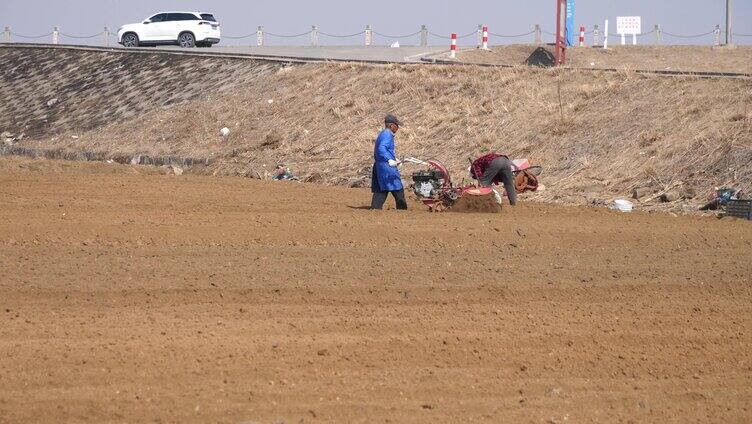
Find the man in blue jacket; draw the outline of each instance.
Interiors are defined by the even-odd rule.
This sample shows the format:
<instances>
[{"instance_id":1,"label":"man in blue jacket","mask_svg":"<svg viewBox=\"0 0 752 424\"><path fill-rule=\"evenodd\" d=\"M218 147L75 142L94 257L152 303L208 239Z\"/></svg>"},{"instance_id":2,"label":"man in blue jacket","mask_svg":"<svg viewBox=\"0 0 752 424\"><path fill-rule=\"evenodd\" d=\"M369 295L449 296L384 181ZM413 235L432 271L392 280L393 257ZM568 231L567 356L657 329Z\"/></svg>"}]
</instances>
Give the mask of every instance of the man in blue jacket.
<instances>
[{"instance_id":1,"label":"man in blue jacket","mask_svg":"<svg viewBox=\"0 0 752 424\"><path fill-rule=\"evenodd\" d=\"M402 210L408 209L403 186L398 168L400 163L397 159L395 153L394 137L401 125L400 121L393 115L387 115L385 118L385 129L380 133L375 142L374 155L374 162L371 185L373 194L372 198L371 209L381 210L390 192L395 199L397 209Z\"/></svg>"}]
</instances>

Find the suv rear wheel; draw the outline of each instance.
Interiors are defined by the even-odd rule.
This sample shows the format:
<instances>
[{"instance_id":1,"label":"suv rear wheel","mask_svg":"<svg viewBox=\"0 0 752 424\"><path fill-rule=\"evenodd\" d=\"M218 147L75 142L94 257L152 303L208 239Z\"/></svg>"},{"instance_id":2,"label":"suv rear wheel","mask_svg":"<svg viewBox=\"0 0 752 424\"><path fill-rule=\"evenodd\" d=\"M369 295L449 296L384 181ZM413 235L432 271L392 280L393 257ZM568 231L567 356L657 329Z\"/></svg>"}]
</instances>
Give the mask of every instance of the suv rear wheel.
<instances>
[{"instance_id":1,"label":"suv rear wheel","mask_svg":"<svg viewBox=\"0 0 752 424\"><path fill-rule=\"evenodd\" d=\"M139 37L134 33L125 33L127 34L123 35L122 41L122 45L125 47L138 47L139 45Z\"/></svg>"},{"instance_id":2,"label":"suv rear wheel","mask_svg":"<svg viewBox=\"0 0 752 424\"><path fill-rule=\"evenodd\" d=\"M184 32L179 35L178 40L179 45L184 48L191 48L196 46L196 43L195 38L192 34L188 32Z\"/></svg>"}]
</instances>

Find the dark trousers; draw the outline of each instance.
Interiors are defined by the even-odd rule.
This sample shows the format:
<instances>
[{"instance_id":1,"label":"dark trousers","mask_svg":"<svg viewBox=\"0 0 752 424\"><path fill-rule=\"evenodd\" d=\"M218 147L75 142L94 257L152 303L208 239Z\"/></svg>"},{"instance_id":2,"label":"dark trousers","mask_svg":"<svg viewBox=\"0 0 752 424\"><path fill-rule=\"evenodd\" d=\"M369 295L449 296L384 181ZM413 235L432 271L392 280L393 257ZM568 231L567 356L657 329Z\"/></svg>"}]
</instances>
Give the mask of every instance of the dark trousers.
<instances>
[{"instance_id":1,"label":"dark trousers","mask_svg":"<svg viewBox=\"0 0 752 424\"><path fill-rule=\"evenodd\" d=\"M372 198L371 209L381 210L387 198L389 193L391 193L395 199L396 203L396 208L399 210L406 210L408 209L406 200L404 190L397 190L399 191L381 192L374 192Z\"/></svg>"},{"instance_id":2,"label":"dark trousers","mask_svg":"<svg viewBox=\"0 0 752 424\"><path fill-rule=\"evenodd\" d=\"M510 160L504 157L500 157L493 160L480 179L481 185L488 187L492 187L494 179L501 180L507 193L508 198L511 205L516 205L517 201L517 195L515 185L515 178L512 169L512 165Z\"/></svg>"}]
</instances>

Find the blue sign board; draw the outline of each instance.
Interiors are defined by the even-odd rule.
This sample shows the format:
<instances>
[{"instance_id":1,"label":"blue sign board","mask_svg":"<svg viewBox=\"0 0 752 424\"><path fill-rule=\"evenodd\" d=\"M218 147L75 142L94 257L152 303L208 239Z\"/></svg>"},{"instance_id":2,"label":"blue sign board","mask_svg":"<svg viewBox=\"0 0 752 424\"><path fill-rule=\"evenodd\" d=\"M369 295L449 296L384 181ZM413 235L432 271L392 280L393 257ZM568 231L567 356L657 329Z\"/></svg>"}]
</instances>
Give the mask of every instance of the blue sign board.
<instances>
[{"instance_id":1,"label":"blue sign board","mask_svg":"<svg viewBox=\"0 0 752 424\"><path fill-rule=\"evenodd\" d=\"M575 46L575 33L577 32L575 26L575 0L567 0L566 11L566 40L567 46Z\"/></svg>"}]
</instances>

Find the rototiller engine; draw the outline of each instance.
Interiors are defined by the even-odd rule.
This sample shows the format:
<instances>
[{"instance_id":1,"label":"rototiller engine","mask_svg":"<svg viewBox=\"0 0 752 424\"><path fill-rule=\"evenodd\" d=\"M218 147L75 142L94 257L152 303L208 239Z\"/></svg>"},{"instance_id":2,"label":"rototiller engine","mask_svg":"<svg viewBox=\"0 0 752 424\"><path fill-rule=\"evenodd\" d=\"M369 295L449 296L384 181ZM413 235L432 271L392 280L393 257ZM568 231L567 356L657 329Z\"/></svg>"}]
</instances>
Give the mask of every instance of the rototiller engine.
<instances>
[{"instance_id":1,"label":"rototiller engine","mask_svg":"<svg viewBox=\"0 0 752 424\"><path fill-rule=\"evenodd\" d=\"M407 158L402 161L427 166L427 169L412 173L413 183L411 187L418 199L428 207L430 211L440 212L449 209L461 196L495 196L497 202L501 204L501 193L503 188L482 187L476 184L465 184L464 180L460 185L454 185L447 169L441 162L434 160L425 161L414 158ZM515 175L515 185L518 193L538 190L538 177L542 171L542 166L531 166L526 159L513 160L513 171Z\"/></svg>"}]
</instances>

